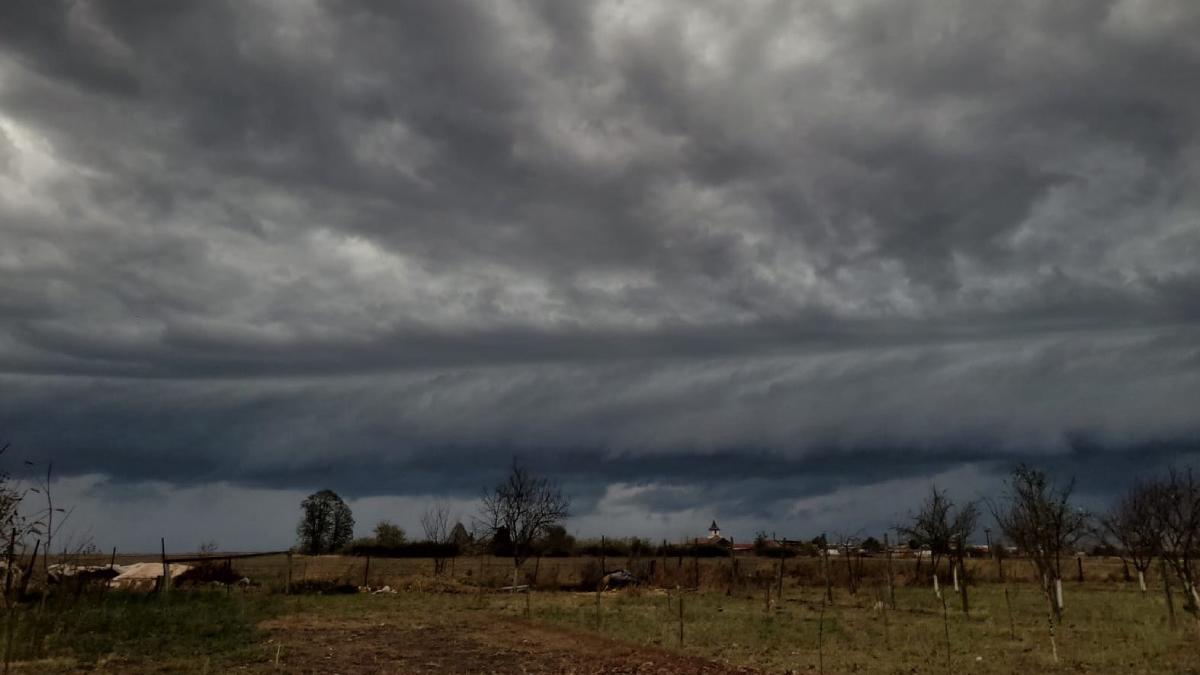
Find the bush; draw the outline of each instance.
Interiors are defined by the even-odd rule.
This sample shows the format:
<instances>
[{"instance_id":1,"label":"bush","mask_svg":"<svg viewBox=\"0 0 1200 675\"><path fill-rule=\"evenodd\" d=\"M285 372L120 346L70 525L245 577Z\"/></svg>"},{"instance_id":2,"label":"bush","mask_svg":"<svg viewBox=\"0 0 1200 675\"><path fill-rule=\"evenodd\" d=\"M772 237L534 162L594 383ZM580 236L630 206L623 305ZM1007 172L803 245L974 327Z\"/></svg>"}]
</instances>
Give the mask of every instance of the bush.
<instances>
[{"instance_id":1,"label":"bush","mask_svg":"<svg viewBox=\"0 0 1200 675\"><path fill-rule=\"evenodd\" d=\"M560 525L555 525L548 528L544 536L537 541L534 547L543 557L568 557L574 552L576 545L575 538L567 533L564 527Z\"/></svg>"},{"instance_id":2,"label":"bush","mask_svg":"<svg viewBox=\"0 0 1200 675\"><path fill-rule=\"evenodd\" d=\"M595 540L588 540L576 546L576 550L579 555L589 556L624 557L629 556L631 551L629 546L625 541L621 540L605 539L603 542Z\"/></svg>"},{"instance_id":3,"label":"bush","mask_svg":"<svg viewBox=\"0 0 1200 675\"><path fill-rule=\"evenodd\" d=\"M358 588L354 585L330 580L305 580L291 585L291 592L294 594L322 594L326 595L335 594L353 594L358 592Z\"/></svg>"},{"instance_id":4,"label":"bush","mask_svg":"<svg viewBox=\"0 0 1200 675\"><path fill-rule=\"evenodd\" d=\"M791 548L779 546L781 547L766 547L758 548L754 551L756 556L775 559L782 558L792 558L798 555L797 551Z\"/></svg>"},{"instance_id":5,"label":"bush","mask_svg":"<svg viewBox=\"0 0 1200 675\"><path fill-rule=\"evenodd\" d=\"M348 547L347 551L348 555L399 558L436 558L440 559L458 557L462 553L456 543L412 542L389 546L384 545L373 539L357 540Z\"/></svg>"},{"instance_id":6,"label":"bush","mask_svg":"<svg viewBox=\"0 0 1200 675\"><path fill-rule=\"evenodd\" d=\"M241 580L243 576L233 568L222 563L214 562L206 562L190 568L176 577L172 582L175 586L198 585L209 583L234 584Z\"/></svg>"},{"instance_id":7,"label":"bush","mask_svg":"<svg viewBox=\"0 0 1200 675\"><path fill-rule=\"evenodd\" d=\"M709 558L730 556L730 547L712 543L683 545L675 545L659 546L657 555L669 557L675 556Z\"/></svg>"}]
</instances>

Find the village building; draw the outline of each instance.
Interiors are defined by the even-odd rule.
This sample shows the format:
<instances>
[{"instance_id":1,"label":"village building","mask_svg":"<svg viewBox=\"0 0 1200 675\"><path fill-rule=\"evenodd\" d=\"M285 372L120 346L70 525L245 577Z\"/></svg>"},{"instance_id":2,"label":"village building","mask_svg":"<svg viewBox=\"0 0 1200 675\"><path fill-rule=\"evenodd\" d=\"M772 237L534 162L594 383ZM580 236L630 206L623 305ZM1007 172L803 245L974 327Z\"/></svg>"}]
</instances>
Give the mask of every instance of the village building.
<instances>
[{"instance_id":1,"label":"village building","mask_svg":"<svg viewBox=\"0 0 1200 675\"><path fill-rule=\"evenodd\" d=\"M708 530L708 536L703 538L696 538L692 540L691 545L706 545L731 546L731 541L721 535L721 531L714 519Z\"/></svg>"}]
</instances>

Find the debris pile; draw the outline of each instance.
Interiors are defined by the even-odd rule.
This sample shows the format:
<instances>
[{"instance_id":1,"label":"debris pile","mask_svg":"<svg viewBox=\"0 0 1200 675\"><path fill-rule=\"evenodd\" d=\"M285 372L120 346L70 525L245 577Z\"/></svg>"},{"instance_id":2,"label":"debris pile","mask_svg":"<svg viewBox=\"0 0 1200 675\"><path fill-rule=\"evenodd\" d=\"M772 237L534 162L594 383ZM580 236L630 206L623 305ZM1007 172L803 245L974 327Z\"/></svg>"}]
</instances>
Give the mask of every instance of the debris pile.
<instances>
[{"instance_id":1,"label":"debris pile","mask_svg":"<svg viewBox=\"0 0 1200 675\"><path fill-rule=\"evenodd\" d=\"M122 571L109 582L111 587L126 589L153 588L163 575L163 564L156 562L140 562L124 566ZM180 564L169 564L170 578L174 580L189 570L191 566Z\"/></svg>"},{"instance_id":2,"label":"debris pile","mask_svg":"<svg viewBox=\"0 0 1200 675\"><path fill-rule=\"evenodd\" d=\"M110 581L125 571L126 566L116 565L81 565L73 563L60 563L50 565L47 570L49 584L59 584L71 581L83 584L95 581Z\"/></svg>"},{"instance_id":3,"label":"debris pile","mask_svg":"<svg viewBox=\"0 0 1200 675\"><path fill-rule=\"evenodd\" d=\"M600 590L607 590L632 586L637 585L638 581L636 577L627 570L622 569L610 572L606 574L601 578L600 585Z\"/></svg>"}]
</instances>

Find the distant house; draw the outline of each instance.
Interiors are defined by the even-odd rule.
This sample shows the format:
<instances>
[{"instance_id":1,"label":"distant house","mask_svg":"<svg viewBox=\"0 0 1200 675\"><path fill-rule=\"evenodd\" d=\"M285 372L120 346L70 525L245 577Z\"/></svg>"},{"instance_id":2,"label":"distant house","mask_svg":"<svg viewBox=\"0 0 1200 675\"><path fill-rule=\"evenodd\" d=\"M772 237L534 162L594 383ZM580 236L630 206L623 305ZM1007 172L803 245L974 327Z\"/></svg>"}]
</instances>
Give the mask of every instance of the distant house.
<instances>
[{"instance_id":1,"label":"distant house","mask_svg":"<svg viewBox=\"0 0 1200 675\"><path fill-rule=\"evenodd\" d=\"M967 546L965 552L967 557L980 558L986 558L991 556L991 550L989 546L985 544L984 545L976 544Z\"/></svg>"}]
</instances>

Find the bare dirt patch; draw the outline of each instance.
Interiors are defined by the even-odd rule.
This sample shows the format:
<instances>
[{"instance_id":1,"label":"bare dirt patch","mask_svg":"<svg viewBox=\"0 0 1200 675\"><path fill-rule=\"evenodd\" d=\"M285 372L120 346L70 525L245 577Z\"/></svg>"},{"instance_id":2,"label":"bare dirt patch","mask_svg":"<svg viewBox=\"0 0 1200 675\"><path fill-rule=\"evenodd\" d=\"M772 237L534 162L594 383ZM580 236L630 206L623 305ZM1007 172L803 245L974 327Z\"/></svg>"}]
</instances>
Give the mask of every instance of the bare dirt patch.
<instances>
[{"instance_id":1,"label":"bare dirt patch","mask_svg":"<svg viewBox=\"0 0 1200 675\"><path fill-rule=\"evenodd\" d=\"M756 671L648 647L635 646L561 628L501 617L457 615L424 623L386 615L360 617L293 615L267 621L261 626L270 633L268 653L278 648L280 669L286 672L307 673L568 673L592 675L690 673L708 675L723 673L752 673ZM275 670L275 663L260 664L263 672Z\"/></svg>"}]
</instances>

